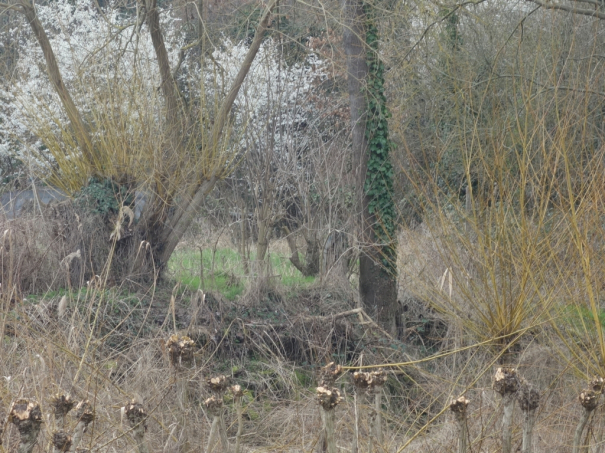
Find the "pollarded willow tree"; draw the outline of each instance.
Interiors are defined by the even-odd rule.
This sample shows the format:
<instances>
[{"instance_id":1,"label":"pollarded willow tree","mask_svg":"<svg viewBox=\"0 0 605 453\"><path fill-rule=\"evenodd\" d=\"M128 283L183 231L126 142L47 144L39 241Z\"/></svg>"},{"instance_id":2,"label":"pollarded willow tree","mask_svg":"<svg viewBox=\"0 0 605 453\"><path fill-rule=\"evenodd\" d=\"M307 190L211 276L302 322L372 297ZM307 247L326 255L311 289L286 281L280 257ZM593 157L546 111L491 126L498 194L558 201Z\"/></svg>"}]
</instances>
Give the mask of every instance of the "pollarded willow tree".
<instances>
[{"instance_id":1,"label":"pollarded willow tree","mask_svg":"<svg viewBox=\"0 0 605 453\"><path fill-rule=\"evenodd\" d=\"M31 65L21 65L22 72L44 71L48 79L31 85L16 83L4 91L4 98L21 113L21 121L8 121L17 140L32 153L42 171L51 171L50 181L73 195L93 182L113 188L117 195L119 207L114 216L105 218L111 224L113 245L114 269L123 278L146 278L163 269L205 198L219 180L229 174L238 162L230 113L268 29L275 1L269 2L262 11L254 35L229 86L220 87L221 68L208 62L203 20L199 20L196 39L188 41L167 26L172 19L163 13L156 0L141 0L111 9L102 9L95 3L85 4L63 1L39 6L30 0L20 0L10 3L0 3L0 11L17 11L22 14L37 45L36 49L22 49L22 58L29 56ZM149 194L140 218L134 223L133 207L135 190ZM216 73L212 87L200 73L209 70Z\"/></svg>"}]
</instances>

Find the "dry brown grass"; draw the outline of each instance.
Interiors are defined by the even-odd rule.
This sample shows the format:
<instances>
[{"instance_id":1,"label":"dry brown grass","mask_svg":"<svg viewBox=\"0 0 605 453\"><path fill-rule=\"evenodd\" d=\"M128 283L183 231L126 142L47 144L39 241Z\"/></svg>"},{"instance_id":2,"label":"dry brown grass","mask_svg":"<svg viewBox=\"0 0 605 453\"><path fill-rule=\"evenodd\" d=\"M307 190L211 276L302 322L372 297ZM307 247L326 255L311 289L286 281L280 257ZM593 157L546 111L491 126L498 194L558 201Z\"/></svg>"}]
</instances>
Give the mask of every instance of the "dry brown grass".
<instances>
[{"instance_id":1,"label":"dry brown grass","mask_svg":"<svg viewBox=\"0 0 605 453\"><path fill-rule=\"evenodd\" d=\"M186 382L190 397L183 406L177 395L176 377L162 348L169 332L155 328L142 337L133 332L119 350L104 342L94 321L109 299L93 290L82 303L88 303L87 310L78 310L72 300L63 319L56 317L57 300L44 301L46 310L26 305L16 306L7 319L11 334L4 335L0 356L0 375L4 376L1 395L2 409L6 411L12 400L29 396L40 402L45 418L51 413L50 398L60 392L71 394L75 400L87 399L95 406L96 418L83 442L97 451L133 451L135 445L129 425L120 421L120 408L133 399L142 401L149 416L146 438L151 451L197 451L206 443L211 421L200 405L210 394L205 385L206 379L221 369L246 390L243 399L244 411L243 452L310 452L319 440L321 421L313 386L315 378L309 366L302 367L288 360L284 352L272 344L280 337L249 332L250 348L254 347L255 360L230 355L211 341L196 349L194 368L178 377ZM385 437L384 445L375 451L395 452L411 440L405 452L455 452L456 430L452 416L445 410L452 398L463 393L469 400L469 427L471 451L497 451L499 443L500 397L490 388L495 361L488 349L477 347L454 355L394 368L384 389L383 422ZM569 373L566 365L549 346L541 345L539 338L525 346L515 359L519 372L539 389L542 397L535 430L536 452L569 451L572 434L580 412L576 394L583 386L581 381ZM335 410L337 446L347 451L352 443L354 412L350 375L345 373L336 383L345 399ZM370 430L369 399L365 399L361 416L361 449L366 448ZM225 401L228 434L232 444L237 428L233 399L227 397ZM381 340L364 346L363 364L370 364L388 358L387 350L372 352L372 344L379 347ZM39 447L48 448L54 426L45 422L40 438ZM513 446L520 442L521 423L520 410L516 408L513 430ZM590 435L596 440L600 435L602 412L600 408L594 416ZM4 436L4 446L16 440L16 430L7 424ZM405 357L390 351L394 362ZM366 335L374 338L378 333L368 328ZM72 415L67 423L70 430L75 422ZM328 347L325 341L319 347ZM304 375L309 381L301 382Z\"/></svg>"},{"instance_id":2,"label":"dry brown grass","mask_svg":"<svg viewBox=\"0 0 605 453\"><path fill-rule=\"evenodd\" d=\"M4 306L0 374L5 377L0 398L4 413L16 398L31 397L40 402L45 418L51 414L50 397L62 391L77 400L88 399L95 406L96 417L83 442L97 451L131 451L137 448L128 424L120 421L120 408L132 400L142 401L149 418L146 438L151 451L197 451L207 443L211 420L201 404L210 394L204 383L210 375L225 374L245 389L242 452L311 452L320 440L321 420L314 391L316 367L336 358L344 365L400 364L389 368L389 379L384 388L383 409L384 444L375 451L447 452L456 450L456 426L447 408L453 398L463 394L469 399L469 443L473 451L498 451L500 443L500 397L490 388L498 353L489 343L478 344L475 336L464 331L464 324L426 306L427 282L444 283L437 289L449 299L449 280L441 274L448 261L442 250L455 251L464 257L464 246L443 245L447 235L424 229L402 232L400 255L405 293L415 297L416 310L443 323L443 329L408 337L404 345L355 317L335 318L331 316L355 307L355 295L347 281L323 281L290 297L279 283L266 278L248 282L245 296L233 303L210 294L196 317L189 313L190 294L176 291L173 305L169 289L136 296L134 303L95 280L86 291L68 293L63 315L57 315L61 297L45 298L32 304L17 297ZM529 330L508 360L542 393L535 430L535 452L568 451L581 410L576 395L586 385L565 359L566 346L546 323ZM66 250L48 246L46 256L39 251L54 223L44 226L32 218L14 220L4 238L4 269L18 270L2 276L22 283L27 290L67 285L66 273L58 266ZM354 425L353 387L347 374L336 382L345 400L335 409L337 446L346 452L353 443ZM189 333L196 342L194 368L176 376L162 347L171 333ZM370 399L365 399L362 406L360 450L367 449L371 424L369 414ZM226 423L231 444L238 429L233 399L225 397ZM588 434L594 446L601 438L602 408L595 411ZM513 449L521 442L521 414L517 407L513 421ZM38 445L48 450L54 426L46 422ZM5 446L17 440L15 429L7 424L3 436ZM453 282L451 299L460 301L459 313L468 309ZM180 398L179 381L185 385L189 399ZM448 267L455 269L461 258L454 256ZM75 422L72 415L67 426L72 429ZM265 309L278 313L273 320ZM19 258L8 267L11 256Z\"/></svg>"}]
</instances>

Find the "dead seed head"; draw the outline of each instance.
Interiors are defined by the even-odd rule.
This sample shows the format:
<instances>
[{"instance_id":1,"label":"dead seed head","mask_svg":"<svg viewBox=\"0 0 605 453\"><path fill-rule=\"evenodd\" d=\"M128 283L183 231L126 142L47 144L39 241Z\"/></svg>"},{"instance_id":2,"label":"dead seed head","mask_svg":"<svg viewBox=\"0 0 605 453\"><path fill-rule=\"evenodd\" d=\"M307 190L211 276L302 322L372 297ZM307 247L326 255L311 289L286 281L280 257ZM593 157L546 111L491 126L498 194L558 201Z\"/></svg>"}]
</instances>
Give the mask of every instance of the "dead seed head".
<instances>
[{"instance_id":1,"label":"dead seed head","mask_svg":"<svg viewBox=\"0 0 605 453\"><path fill-rule=\"evenodd\" d=\"M320 369L319 382L320 386L330 387L333 386L336 380L344 371L340 365L336 365L333 361L328 364Z\"/></svg>"},{"instance_id":2,"label":"dead seed head","mask_svg":"<svg viewBox=\"0 0 605 453\"><path fill-rule=\"evenodd\" d=\"M220 415L220 412L223 406L223 399L216 396L212 396L204 401L204 404L206 408L211 415L216 416Z\"/></svg>"},{"instance_id":3,"label":"dead seed head","mask_svg":"<svg viewBox=\"0 0 605 453\"><path fill-rule=\"evenodd\" d=\"M230 390L234 398L240 398L242 397L244 392L240 385L235 385L230 387Z\"/></svg>"},{"instance_id":4,"label":"dead seed head","mask_svg":"<svg viewBox=\"0 0 605 453\"><path fill-rule=\"evenodd\" d=\"M10 408L8 419L11 422L17 427L20 433L26 433L33 429L39 429L42 422L42 413L39 404L34 400L19 399L13 402Z\"/></svg>"},{"instance_id":5,"label":"dead seed head","mask_svg":"<svg viewBox=\"0 0 605 453\"><path fill-rule=\"evenodd\" d=\"M146 412L141 404L136 402L133 399L129 404L125 406L125 413L129 423L133 427L142 424L146 431L146 425L145 421L147 417Z\"/></svg>"},{"instance_id":6,"label":"dead seed head","mask_svg":"<svg viewBox=\"0 0 605 453\"><path fill-rule=\"evenodd\" d=\"M58 451L62 452L66 452L70 450L72 443L72 438L66 432L61 430L62 431L54 432L52 440L53 445Z\"/></svg>"},{"instance_id":7,"label":"dead seed head","mask_svg":"<svg viewBox=\"0 0 605 453\"><path fill-rule=\"evenodd\" d=\"M208 378L206 381L208 388L213 392L219 394L223 394L227 390L228 386L228 379L225 375L221 375L216 377Z\"/></svg>"},{"instance_id":8,"label":"dead seed head","mask_svg":"<svg viewBox=\"0 0 605 453\"><path fill-rule=\"evenodd\" d=\"M521 379L520 385L517 397L521 408L524 412L536 410L539 406L540 396L539 392L533 388L531 384L526 381L525 379Z\"/></svg>"},{"instance_id":9,"label":"dead seed head","mask_svg":"<svg viewBox=\"0 0 605 453\"><path fill-rule=\"evenodd\" d=\"M343 399L340 394L339 390L335 388L328 388L321 386L316 389L316 392L320 406L326 411L334 409Z\"/></svg>"},{"instance_id":10,"label":"dead seed head","mask_svg":"<svg viewBox=\"0 0 605 453\"><path fill-rule=\"evenodd\" d=\"M91 423L94 419L94 412L92 407L88 400L83 400L78 403L76 407L76 415L78 422L82 422L86 426Z\"/></svg>"},{"instance_id":11,"label":"dead seed head","mask_svg":"<svg viewBox=\"0 0 605 453\"><path fill-rule=\"evenodd\" d=\"M57 394L50 400L50 404L53 409L55 416L63 416L67 415L74 405L74 403L70 396L71 395Z\"/></svg>"},{"instance_id":12,"label":"dead seed head","mask_svg":"<svg viewBox=\"0 0 605 453\"><path fill-rule=\"evenodd\" d=\"M494 375L493 389L503 396L514 393L518 390L519 386L519 379L515 368L502 367L497 369L495 376Z\"/></svg>"},{"instance_id":13,"label":"dead seed head","mask_svg":"<svg viewBox=\"0 0 605 453\"><path fill-rule=\"evenodd\" d=\"M601 377L596 376L590 381L589 385L592 390L597 393L603 393L605 390L605 379Z\"/></svg>"},{"instance_id":14,"label":"dead seed head","mask_svg":"<svg viewBox=\"0 0 605 453\"><path fill-rule=\"evenodd\" d=\"M598 403L598 396L593 390L589 389L585 389L580 393L579 398L580 402L586 411L592 411L597 407Z\"/></svg>"},{"instance_id":15,"label":"dead seed head","mask_svg":"<svg viewBox=\"0 0 605 453\"><path fill-rule=\"evenodd\" d=\"M194 341L186 336L181 336L174 334L166 341L166 349L168 350L170 362L173 367L178 368L182 366L190 366L193 361Z\"/></svg>"}]
</instances>

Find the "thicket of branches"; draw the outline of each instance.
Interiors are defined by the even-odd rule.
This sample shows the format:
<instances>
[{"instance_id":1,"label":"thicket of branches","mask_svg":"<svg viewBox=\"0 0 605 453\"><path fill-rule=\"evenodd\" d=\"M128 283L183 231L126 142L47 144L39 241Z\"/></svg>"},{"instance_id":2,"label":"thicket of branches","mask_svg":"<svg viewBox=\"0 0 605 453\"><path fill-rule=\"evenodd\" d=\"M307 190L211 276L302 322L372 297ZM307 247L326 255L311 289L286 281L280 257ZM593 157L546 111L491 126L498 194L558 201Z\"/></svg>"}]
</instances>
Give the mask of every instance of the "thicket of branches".
<instances>
[{"instance_id":1,"label":"thicket of branches","mask_svg":"<svg viewBox=\"0 0 605 453\"><path fill-rule=\"evenodd\" d=\"M241 256L250 259L249 246L255 242L257 262L263 261L271 237L287 236L294 265L309 276L326 271L325 245L342 233L344 248L360 251L357 196L359 187L350 134L355 132L348 111L347 59L342 40L347 22L341 6L285 4L275 10L271 29L257 36L262 10L254 5L235 5L212 11L208 5L169 3L160 10L168 73L161 66L144 3L107 8L63 2L37 5L37 13L48 33L67 87L94 143L88 157L72 118L39 65L43 53L15 3L3 12L2 72L8 76L2 92L1 156L9 165L16 156L32 171L51 172L49 181L74 194L89 185L92 176L126 188L109 222L132 258L140 252L141 240L151 243L161 268L183 229L182 216L192 216L216 182L223 180L203 208L233 226ZM601 7L593 2L558 3L487 1L464 4L437 5L430 2L373 4L380 45L376 54L385 64L386 101L393 116L389 119L399 231L399 298L414 297L445 321L457 347L475 340L494 340L492 346L512 358L528 332L546 331L574 367L601 373L605 344L601 322L602 288L597 277L605 270L601 250L603 203L603 26ZM136 190L149 193L148 205L130 238L130 214L119 206L131 206ZM247 76L225 112L229 92L254 41L259 47ZM355 254L343 257L345 271L357 273ZM165 81L172 78L179 93L172 98ZM231 7L237 13L231 21L225 11Z\"/></svg>"}]
</instances>

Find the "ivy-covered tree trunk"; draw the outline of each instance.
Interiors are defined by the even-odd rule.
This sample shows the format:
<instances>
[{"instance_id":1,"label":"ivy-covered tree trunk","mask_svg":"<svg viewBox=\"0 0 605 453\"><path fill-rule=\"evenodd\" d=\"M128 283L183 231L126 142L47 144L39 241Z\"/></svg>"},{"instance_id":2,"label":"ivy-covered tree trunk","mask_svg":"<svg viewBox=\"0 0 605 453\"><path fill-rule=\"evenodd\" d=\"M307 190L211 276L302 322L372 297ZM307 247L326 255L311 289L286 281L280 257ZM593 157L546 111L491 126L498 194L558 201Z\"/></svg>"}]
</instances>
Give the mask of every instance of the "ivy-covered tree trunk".
<instances>
[{"instance_id":1,"label":"ivy-covered tree trunk","mask_svg":"<svg viewBox=\"0 0 605 453\"><path fill-rule=\"evenodd\" d=\"M346 20L343 35L344 46L347 60L348 84L352 130L353 162L358 183L359 237L361 246L359 291L362 306L389 332L396 334L400 315L400 308L397 300L395 207L393 201L393 174L389 156L391 145L388 134L388 113L384 91L384 67L378 56L378 31L374 22L372 8L359 0L343 0L343 10Z\"/></svg>"}]
</instances>

